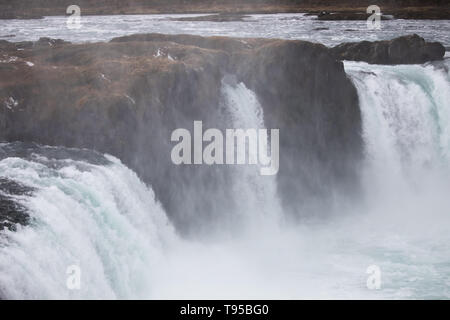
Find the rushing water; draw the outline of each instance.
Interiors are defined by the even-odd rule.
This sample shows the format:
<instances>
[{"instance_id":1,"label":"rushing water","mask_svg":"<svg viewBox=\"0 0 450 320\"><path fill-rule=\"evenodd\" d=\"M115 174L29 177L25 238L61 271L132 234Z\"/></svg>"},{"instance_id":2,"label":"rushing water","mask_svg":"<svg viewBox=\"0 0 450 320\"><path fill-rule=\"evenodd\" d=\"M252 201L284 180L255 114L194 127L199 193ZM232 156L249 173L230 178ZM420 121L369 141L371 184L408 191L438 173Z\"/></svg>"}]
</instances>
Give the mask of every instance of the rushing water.
<instances>
[{"instance_id":1,"label":"rushing water","mask_svg":"<svg viewBox=\"0 0 450 320\"><path fill-rule=\"evenodd\" d=\"M207 36L215 35L239 37L258 37L292 39L298 39L322 43L328 46L333 46L343 42L367 40L378 40L391 39L406 34L416 33L430 41L441 41L446 47L450 47L450 20L435 21L429 20L391 20L381 21L381 30L369 30L365 21L320 21L315 17L302 14L269 14L265 15L251 15L243 21L232 22L184 21L174 21L170 19L195 15L127 15L105 16L82 16L81 29L68 29L66 23L67 17L46 17L40 20L0 20L0 38L12 41L37 40L41 37L61 38L72 42L99 41L109 40L115 37L137 33L191 34Z\"/></svg>"},{"instance_id":2,"label":"rushing water","mask_svg":"<svg viewBox=\"0 0 450 320\"><path fill-rule=\"evenodd\" d=\"M176 234L152 190L116 158L89 151L13 143L0 145L0 201L12 201L20 205L13 209L28 217L28 224L0 232L0 297L9 298L378 298L450 298L450 129L450 60L424 65L388 66L346 62L345 69L357 89L362 114L365 163L361 173L364 191L360 202L345 206L353 209L320 221L286 226L276 193L276 180L262 179L253 168L242 168L234 194L236 202L244 203L240 215L248 221L248 227L228 238L184 240ZM31 40L45 35L75 41L102 41L120 35L139 32L183 33L292 38L318 41L330 45L346 40L389 38L406 33L416 32L428 39L440 40L448 45L449 21L383 21L383 29L378 33L356 28L364 22L320 22L304 15L252 15L247 22L218 23L204 22L168 22L166 16L84 17L83 28L77 31L60 29L66 18L55 17L38 20L1 22L3 32L17 35L12 40ZM243 84L224 79L222 91L225 109L237 127L261 127L265 118L256 95ZM80 266L82 273L80 290L68 290L66 268L72 265ZM381 290L368 290L366 268L375 264L381 269ZM322 25L330 30L311 31Z\"/></svg>"},{"instance_id":3,"label":"rushing water","mask_svg":"<svg viewBox=\"0 0 450 320\"><path fill-rule=\"evenodd\" d=\"M237 182L233 187L233 196L240 204L239 208L245 216L249 217L252 224L258 224L262 219L264 223L276 223L281 206L276 195L276 176L260 176L260 166L245 165L237 167L234 173L237 177ZM258 101L257 96L242 83L236 83L234 79L228 79L228 81L223 80L222 91L224 108L230 116L233 128L248 128L261 129L265 128L263 110ZM247 145L247 150L249 157L258 158L257 150L251 150ZM258 141L257 136L253 141L248 142L257 145Z\"/></svg>"},{"instance_id":4,"label":"rushing water","mask_svg":"<svg viewBox=\"0 0 450 320\"><path fill-rule=\"evenodd\" d=\"M14 200L24 205L31 218L29 227L20 227L15 233L5 229L0 241L0 294L7 298L139 298L148 297L148 291L151 286L151 270L161 257L164 247L174 239L174 232L160 206L155 200L153 192L138 179L135 173L125 167L116 158L73 150L36 146L17 143L0 147L10 156L0 162L0 176L35 189L33 196L13 196ZM66 289L66 269L72 265L81 266L85 285L82 291ZM8 189L2 191L3 195L8 195Z\"/></svg>"},{"instance_id":5,"label":"rushing water","mask_svg":"<svg viewBox=\"0 0 450 320\"><path fill-rule=\"evenodd\" d=\"M367 208L373 227L380 229L372 233L375 247L372 251L386 264L387 268L392 274L392 294L404 297L436 298L449 297L450 289L450 202L448 196L450 189L450 59L444 61L426 65L376 66L363 63L345 62L346 69L358 90L363 120L363 137L365 142L366 166L363 173Z\"/></svg>"}]
</instances>

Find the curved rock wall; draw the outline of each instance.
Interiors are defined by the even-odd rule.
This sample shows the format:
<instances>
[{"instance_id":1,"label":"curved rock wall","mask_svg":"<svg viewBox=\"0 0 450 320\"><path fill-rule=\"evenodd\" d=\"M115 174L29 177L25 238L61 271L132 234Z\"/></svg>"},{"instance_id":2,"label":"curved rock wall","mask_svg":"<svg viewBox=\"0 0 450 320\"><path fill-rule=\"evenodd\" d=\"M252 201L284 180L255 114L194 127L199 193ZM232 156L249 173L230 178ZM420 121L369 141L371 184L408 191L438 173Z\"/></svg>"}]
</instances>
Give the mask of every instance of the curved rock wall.
<instances>
[{"instance_id":1,"label":"curved rock wall","mask_svg":"<svg viewBox=\"0 0 450 320\"><path fill-rule=\"evenodd\" d=\"M170 155L173 145L170 141L171 132L178 127L192 130L194 120L202 120L205 128L226 129L230 123L221 109L220 93L222 77L232 73L257 95L264 110L266 127L280 129L280 170L277 176L279 194L286 209L298 216L311 211L310 203L322 202L336 190L346 191L357 188L357 167L362 154L361 123L356 91L346 75L343 66L325 46L299 41L256 39L237 39L218 37L205 38L196 36L148 34L117 38L108 43L73 44L47 39L36 42L15 43L0 42L1 59L0 68L0 141L32 141L44 144L88 148L113 154L137 172L145 181L149 182L171 218L182 233L200 232L213 221L219 229L225 222L218 218L240 204L232 201L229 187L232 183L228 166L176 166L171 162Z\"/></svg>"}]
</instances>

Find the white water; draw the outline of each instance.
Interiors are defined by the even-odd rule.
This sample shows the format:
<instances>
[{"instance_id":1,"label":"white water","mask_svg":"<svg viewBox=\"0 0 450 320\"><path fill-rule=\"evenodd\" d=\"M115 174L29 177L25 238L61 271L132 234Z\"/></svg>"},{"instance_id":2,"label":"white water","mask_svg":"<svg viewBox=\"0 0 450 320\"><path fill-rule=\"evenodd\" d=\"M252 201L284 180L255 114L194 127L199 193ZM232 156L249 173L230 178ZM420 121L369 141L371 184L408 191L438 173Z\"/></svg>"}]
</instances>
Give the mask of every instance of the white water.
<instances>
[{"instance_id":1,"label":"white water","mask_svg":"<svg viewBox=\"0 0 450 320\"><path fill-rule=\"evenodd\" d=\"M277 195L276 176L261 176L260 171L261 165L252 165L236 166L234 174L237 182L232 186L234 197L239 204L242 218L247 217L251 226L260 228L261 224L276 226L280 217L281 207ZM229 113L232 123L232 128L247 129L265 129L263 110L255 94L242 83L235 83L233 78L228 81L224 80L222 86L222 94L224 101L225 112ZM249 143L256 145L259 143L257 136L255 141L252 136L247 144L247 151L250 158L258 159L258 151L249 149ZM267 145L270 153L270 138L268 137Z\"/></svg>"},{"instance_id":2,"label":"white water","mask_svg":"<svg viewBox=\"0 0 450 320\"><path fill-rule=\"evenodd\" d=\"M368 238L372 237L379 247L379 254L386 255L383 263L393 284L389 290L395 296L421 298L450 298L450 102L450 59L445 62L423 65L376 66L364 63L346 62L345 66L358 90L363 120L363 135L366 152L366 165L363 175L366 196L365 203L366 211L363 219L379 230L370 230L367 234Z\"/></svg>"},{"instance_id":3,"label":"white water","mask_svg":"<svg viewBox=\"0 0 450 320\"><path fill-rule=\"evenodd\" d=\"M422 194L431 192L435 194L440 193L444 195L449 191L450 165L450 81L449 71L450 59L443 63L426 65L376 66L363 63L346 62L346 68L358 90L363 119L363 136L365 143L367 167L364 173L369 194L374 198L381 197L398 202L398 197L404 192L406 197L415 193Z\"/></svg>"},{"instance_id":4,"label":"white water","mask_svg":"<svg viewBox=\"0 0 450 320\"><path fill-rule=\"evenodd\" d=\"M107 41L115 37L139 33L190 34L206 36L259 37L289 39L299 39L334 46L344 42L355 42L365 40L373 41L390 39L407 34L417 33L428 41L440 41L445 47L450 47L450 20L381 20L381 30L368 30L366 21L319 21L316 17L303 14L253 14L241 21L233 22L187 21L174 21L170 19L191 16L201 16L201 14L179 15L124 15L102 16L81 16L81 29L68 29L67 24L67 18L63 16L53 16L42 19L14 20L0 20L0 38L9 41L35 41L42 37L58 38L73 42L84 42Z\"/></svg>"},{"instance_id":5,"label":"white water","mask_svg":"<svg viewBox=\"0 0 450 320\"><path fill-rule=\"evenodd\" d=\"M346 63L346 69L358 89L363 119L363 136L366 148L367 164L363 173L366 198L352 205L354 212L343 212L326 221L275 228L246 227L248 231L226 239L202 239L187 241L176 236L149 187L140 182L136 175L112 157L109 165L93 165L82 161L58 160L63 166L47 166L44 159L29 160L10 158L0 161L0 175L37 188L33 197L16 198L29 209L34 223L15 232L5 232L0 247L0 292L8 298L308 298L450 298L450 185L449 173L450 109L449 100L450 84L448 70L431 66L375 66L362 63ZM281 216L272 180L260 180L260 176L244 168L237 189L236 197L242 197L242 216ZM263 114L255 95L243 85L225 83L223 91L228 110L240 126L263 126ZM69 290L66 286L66 268L74 263L82 269L81 290ZM381 290L370 290L366 287L367 267L374 264L381 268Z\"/></svg>"},{"instance_id":6,"label":"white water","mask_svg":"<svg viewBox=\"0 0 450 320\"><path fill-rule=\"evenodd\" d=\"M54 169L40 156L34 161L11 157L0 161L0 176L34 187L38 190L34 196L24 199L16 199L29 209L33 221L31 225L20 229L16 232L7 231L0 239L0 291L8 298L42 299L95 298L139 298L148 297L150 292L154 266L158 264L166 247L175 240L174 232L159 204L155 201L153 192L141 182L133 172L122 165L116 158L108 157L113 162L106 166L92 165L82 161L62 160L58 161L58 169ZM82 271L82 283L81 290L69 290L66 286L67 268L72 265L78 265Z\"/></svg>"}]
</instances>

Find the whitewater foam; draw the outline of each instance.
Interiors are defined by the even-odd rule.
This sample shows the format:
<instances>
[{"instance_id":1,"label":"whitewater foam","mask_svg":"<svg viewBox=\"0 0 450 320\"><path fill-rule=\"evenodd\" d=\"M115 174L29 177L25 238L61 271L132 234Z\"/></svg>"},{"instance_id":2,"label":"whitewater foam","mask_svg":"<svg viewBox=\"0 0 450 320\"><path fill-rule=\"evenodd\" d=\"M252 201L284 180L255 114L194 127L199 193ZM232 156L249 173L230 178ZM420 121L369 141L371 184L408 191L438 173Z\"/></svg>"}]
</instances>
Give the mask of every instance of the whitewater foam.
<instances>
[{"instance_id":1,"label":"whitewater foam","mask_svg":"<svg viewBox=\"0 0 450 320\"><path fill-rule=\"evenodd\" d=\"M36 189L32 195L14 198L26 208L31 220L15 232L5 230L0 233L0 295L5 298L189 298L372 298L450 298L450 237L449 192L450 112L449 99L450 85L447 59L444 63L408 66L377 66L346 61L345 68L358 90L363 120L363 136L366 150L366 165L362 173L365 197L358 203L351 203L352 212L340 212L326 220L296 225L277 224L283 213L278 201L276 180L260 176L254 167L238 169L233 180L233 200L241 206L236 213L243 227L242 232L225 239L179 239L149 186L140 181L136 175L113 157L92 155L86 150L64 151L61 157L56 156L61 148L40 147L30 155L23 157L12 151L17 145L0 144L0 154L8 154L0 162L0 176ZM264 127L264 114L255 94L241 83L224 82L222 90L224 110L238 127ZM81 290L69 290L66 286L66 267L80 265L82 276ZM369 290L366 286L367 266L378 265L381 272L381 290Z\"/></svg>"},{"instance_id":2,"label":"whitewater foam","mask_svg":"<svg viewBox=\"0 0 450 320\"><path fill-rule=\"evenodd\" d=\"M27 208L32 222L17 232L4 231L5 236L1 237L0 264L0 293L7 298L45 299L68 298L135 298L150 297L151 289L152 266L157 264L166 247L176 240L176 236L161 207L155 200L152 190L140 181L135 174L114 158L107 155L108 165L94 165L83 161L61 160L58 167L53 166L54 162L41 155L34 161L17 158L6 158L0 162L0 171L2 176L34 188L36 194L20 202ZM66 286L66 269L72 265L78 265L83 272L83 279L80 290L69 290Z\"/></svg>"}]
</instances>

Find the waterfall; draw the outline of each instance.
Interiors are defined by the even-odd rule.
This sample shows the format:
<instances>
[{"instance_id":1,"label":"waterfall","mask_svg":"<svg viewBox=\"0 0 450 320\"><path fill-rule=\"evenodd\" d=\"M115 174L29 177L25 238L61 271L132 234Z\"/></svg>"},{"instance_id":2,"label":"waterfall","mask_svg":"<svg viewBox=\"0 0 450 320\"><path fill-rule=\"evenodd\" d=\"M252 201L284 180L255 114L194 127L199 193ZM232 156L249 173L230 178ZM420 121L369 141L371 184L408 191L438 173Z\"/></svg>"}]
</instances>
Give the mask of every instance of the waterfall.
<instances>
[{"instance_id":1,"label":"waterfall","mask_svg":"<svg viewBox=\"0 0 450 320\"><path fill-rule=\"evenodd\" d=\"M117 159L108 155L101 155L91 151L15 143L0 145L0 179L25 187L31 191L25 194L14 194L6 187L0 189L1 195L20 205L16 210L29 216L28 222L23 225L17 225L15 230L4 229L0 234L0 298L48 299L148 298L161 296L167 283L177 274L180 265L188 266L198 259L203 260L210 258L199 255L197 248L188 242L181 242L156 199L151 187L146 185L129 169ZM275 176L260 176L258 165L240 165L227 168L233 176L231 188L238 212L228 212L238 217L236 228L260 233L275 228L281 211L277 196ZM264 128L263 112L255 94L242 84L229 79L223 81L222 94L223 110L229 120L230 128L255 129ZM82 272L82 282L79 290L70 290L67 286L68 268L72 266L78 266ZM166 273L167 266L172 267L166 255L182 260L171 274ZM184 257L181 252L191 252L193 258ZM196 273L201 272L201 267L195 267L192 271Z\"/></svg>"},{"instance_id":2,"label":"waterfall","mask_svg":"<svg viewBox=\"0 0 450 320\"><path fill-rule=\"evenodd\" d=\"M16 226L16 231L5 229L0 231L0 298L55 299L142 298L254 298L406 298L448 297L450 217L448 213L450 184L450 99L449 60L442 64L387 66L345 62L346 71L357 88L362 114L366 161L362 174L365 198L347 205L358 212L346 212L316 222L277 226L283 214L277 195L276 176L260 176L258 166L234 166L229 168L231 194L229 214L236 215L243 231L227 238L180 239L151 189L116 158L86 150L21 144L0 144L0 207L5 199L20 205L12 209L29 218L26 224ZM264 114L255 94L244 85L231 78L224 78L222 86L223 113L230 128L264 128ZM365 287L367 267L374 264L382 269L382 290L369 290ZM69 266L79 266L82 273L80 290L67 288L67 271Z\"/></svg>"},{"instance_id":3,"label":"waterfall","mask_svg":"<svg viewBox=\"0 0 450 320\"><path fill-rule=\"evenodd\" d=\"M387 192L391 192L412 185L416 186L424 183L423 178L433 173L444 181L449 178L450 152L450 76L449 72L450 60L443 62L424 65L407 65L387 66L353 62L346 62L345 66L358 91L363 120L363 137L365 144L367 164L366 178L370 180L371 184L377 184Z\"/></svg>"},{"instance_id":4,"label":"waterfall","mask_svg":"<svg viewBox=\"0 0 450 320\"><path fill-rule=\"evenodd\" d=\"M12 156L0 161L0 177L33 188L33 195L15 196L13 200L22 205L30 216L29 226L19 227L16 232L5 230L0 235L0 296L6 298L46 299L109 298L136 298L149 297L151 293L151 279L155 267L160 261L162 252L177 239L161 207L156 201L152 190L139 180L136 174L123 165L114 157L88 154L99 161L92 163L83 157L73 160L83 152L74 150L67 154L65 149L34 146L25 158ZM81 290L70 290L66 287L67 267L77 265L82 271ZM62 154L59 159L55 159L55 154Z\"/></svg>"},{"instance_id":5,"label":"waterfall","mask_svg":"<svg viewBox=\"0 0 450 320\"><path fill-rule=\"evenodd\" d=\"M251 224L258 222L273 224L277 224L279 218L281 213L281 208L277 193L276 176L261 176L259 172L261 165L240 165L234 168L234 179L235 183L232 186L234 199L238 204L238 209L242 217L247 217ZM255 93L246 87L244 83L238 83L232 76L226 76L222 82L222 93L223 103L225 111L231 120L231 127L241 129L264 129L264 114L261 106ZM250 143L258 144L262 141L250 141L251 136L246 146L249 157L253 157L257 160L258 154L250 154L253 152L249 148ZM269 149L264 151L270 151L270 139L269 136L267 145Z\"/></svg>"},{"instance_id":6,"label":"waterfall","mask_svg":"<svg viewBox=\"0 0 450 320\"><path fill-rule=\"evenodd\" d=\"M160 296L164 286L156 279L165 273L165 256L174 252L187 251L197 256L197 250L191 248L189 243L180 242L151 188L140 181L136 174L126 167L116 158L85 150L68 149L59 147L30 146L18 143L2 145L0 149L0 178L24 186L34 191L23 195L13 195L2 189L3 196L10 198L30 217L28 223L13 230L3 230L0 236L0 296L4 298L86 299L107 298L147 298ZM237 204L238 212L228 212L236 217L244 230L262 231L275 228L281 211L276 193L276 176L260 176L258 165L239 165L227 168L233 176L232 188L233 202ZM223 81L222 94L223 110L229 120L230 128L255 129L264 128L263 112L255 94L243 84L228 79ZM82 270L82 284L80 290L68 290L66 268L76 265ZM159 292L152 291L156 285ZM166 281L174 275L167 275Z\"/></svg>"},{"instance_id":7,"label":"waterfall","mask_svg":"<svg viewBox=\"0 0 450 320\"><path fill-rule=\"evenodd\" d=\"M363 138L365 143L366 163L362 176L365 196L364 203L365 219L371 221L372 227L383 231L383 236L377 234L377 242L382 239L403 236L403 241L412 247L419 243L432 243L433 248L441 248L447 251L450 222L449 208L450 180L450 59L432 64L387 66L353 62L345 62L345 68L357 88L358 92L363 124ZM410 271L406 264L396 268L408 269L405 273L409 275Z\"/></svg>"}]
</instances>

